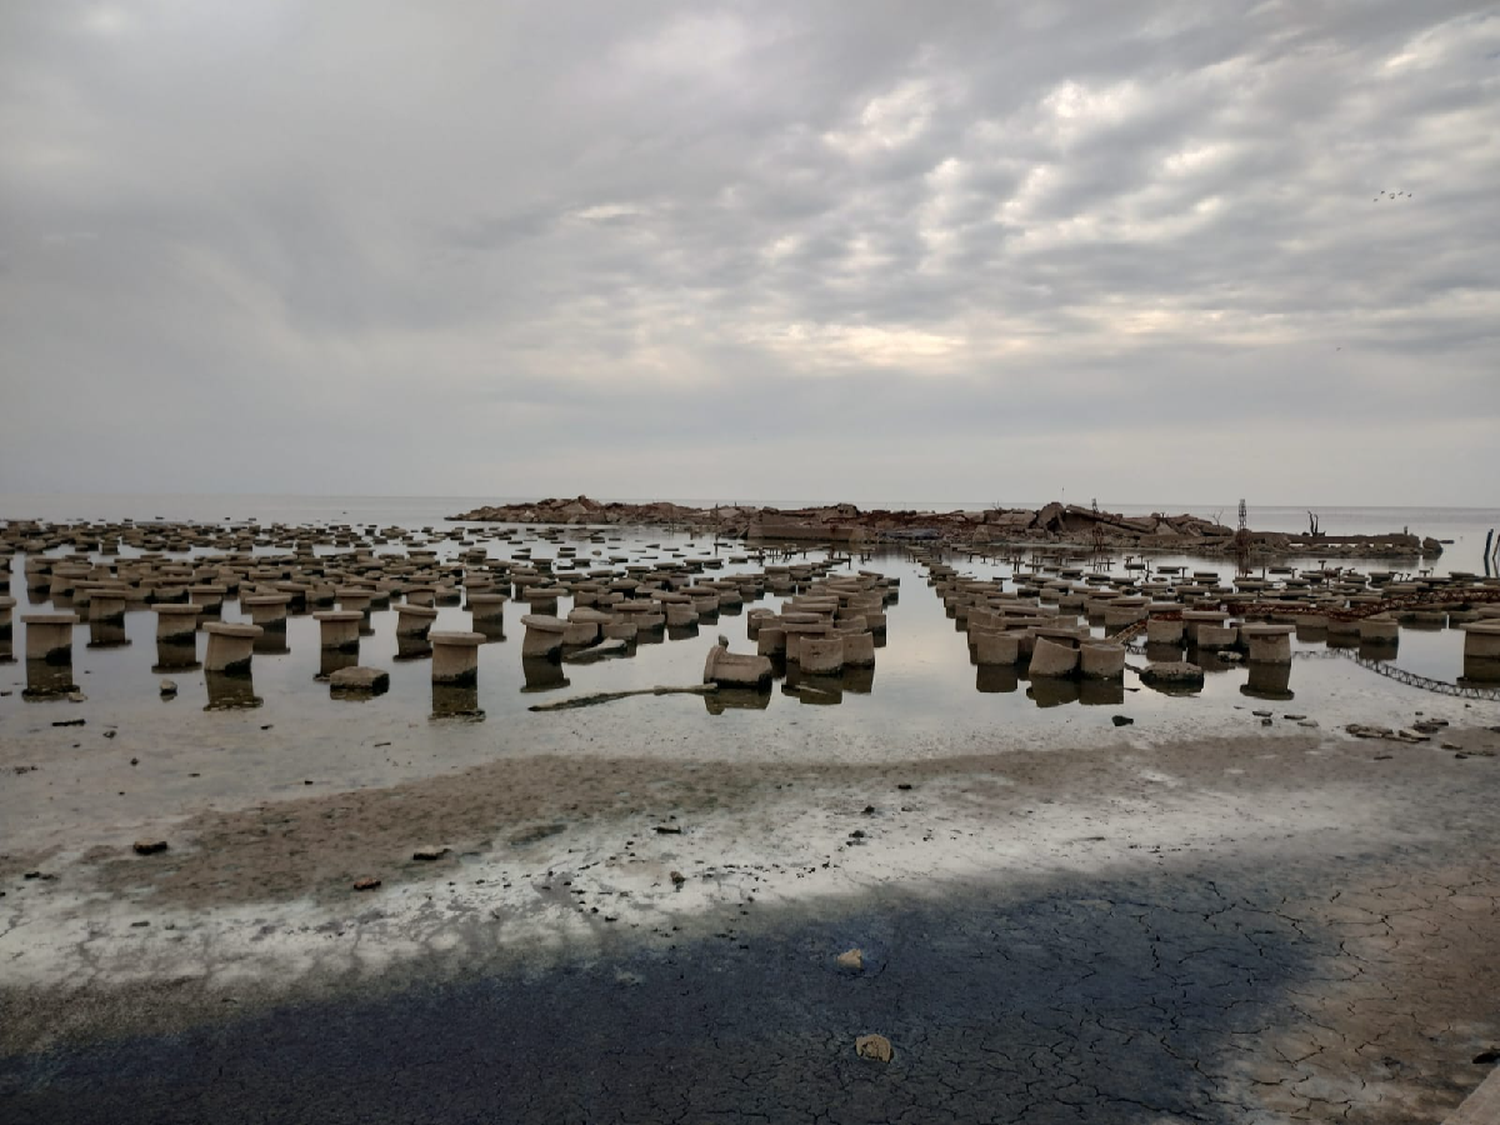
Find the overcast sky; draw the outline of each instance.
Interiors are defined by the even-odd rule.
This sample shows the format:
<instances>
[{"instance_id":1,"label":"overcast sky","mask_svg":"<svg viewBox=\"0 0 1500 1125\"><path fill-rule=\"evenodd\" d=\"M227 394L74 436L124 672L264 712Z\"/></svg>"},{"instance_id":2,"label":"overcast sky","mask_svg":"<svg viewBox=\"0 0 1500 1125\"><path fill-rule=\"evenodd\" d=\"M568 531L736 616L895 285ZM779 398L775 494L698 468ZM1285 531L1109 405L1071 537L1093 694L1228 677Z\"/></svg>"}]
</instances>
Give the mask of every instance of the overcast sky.
<instances>
[{"instance_id":1,"label":"overcast sky","mask_svg":"<svg viewBox=\"0 0 1500 1125\"><path fill-rule=\"evenodd\" d=\"M260 492L889 500L1082 498L1145 503L1500 504L1500 15L1492 4L1394 2L789 3L137 2L9 1L0 6L0 492Z\"/></svg>"}]
</instances>

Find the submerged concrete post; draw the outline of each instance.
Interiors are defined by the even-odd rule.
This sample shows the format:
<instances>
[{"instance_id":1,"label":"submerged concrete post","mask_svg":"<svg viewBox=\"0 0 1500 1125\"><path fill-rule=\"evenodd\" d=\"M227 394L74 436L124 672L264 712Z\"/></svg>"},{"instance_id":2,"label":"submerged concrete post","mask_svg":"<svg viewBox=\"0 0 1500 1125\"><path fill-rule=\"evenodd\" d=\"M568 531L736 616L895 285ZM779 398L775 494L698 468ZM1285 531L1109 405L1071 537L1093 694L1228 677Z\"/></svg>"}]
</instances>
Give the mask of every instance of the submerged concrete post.
<instances>
[{"instance_id":1,"label":"submerged concrete post","mask_svg":"<svg viewBox=\"0 0 1500 1125\"><path fill-rule=\"evenodd\" d=\"M1034 643L1030 666L1030 674L1033 678L1042 677L1064 677L1072 675L1078 665L1079 653L1077 648L1045 637L1037 636Z\"/></svg>"},{"instance_id":2,"label":"submerged concrete post","mask_svg":"<svg viewBox=\"0 0 1500 1125\"><path fill-rule=\"evenodd\" d=\"M432 662L432 683L438 684L466 686L477 683L479 646L486 640L482 634L474 632L430 632L428 639L433 651Z\"/></svg>"},{"instance_id":3,"label":"submerged concrete post","mask_svg":"<svg viewBox=\"0 0 1500 1125\"><path fill-rule=\"evenodd\" d=\"M249 613L252 623L266 630L285 631L288 608L293 599L290 594L259 594L241 598L241 606Z\"/></svg>"},{"instance_id":4,"label":"submerged concrete post","mask_svg":"<svg viewBox=\"0 0 1500 1125\"><path fill-rule=\"evenodd\" d=\"M326 651L357 653L359 645L360 628L365 616L361 610L316 611L313 616L320 624L321 648Z\"/></svg>"},{"instance_id":5,"label":"submerged concrete post","mask_svg":"<svg viewBox=\"0 0 1500 1125\"><path fill-rule=\"evenodd\" d=\"M157 626L156 637L158 642L183 643L194 638L201 609L198 605L190 603L166 603L153 606L154 611L157 615Z\"/></svg>"},{"instance_id":6,"label":"submerged concrete post","mask_svg":"<svg viewBox=\"0 0 1500 1125\"><path fill-rule=\"evenodd\" d=\"M72 665L72 627L80 622L78 615L69 613L23 615L21 619L26 626L26 659L56 666Z\"/></svg>"},{"instance_id":7,"label":"submerged concrete post","mask_svg":"<svg viewBox=\"0 0 1500 1125\"><path fill-rule=\"evenodd\" d=\"M1296 627L1292 625L1255 624L1242 626L1241 637L1247 643L1249 663L1257 664L1291 664L1292 658L1291 637Z\"/></svg>"},{"instance_id":8,"label":"submerged concrete post","mask_svg":"<svg viewBox=\"0 0 1500 1125\"><path fill-rule=\"evenodd\" d=\"M126 596L123 590L97 588L90 592L88 618L90 622L100 622L110 624L122 624L124 618L126 602Z\"/></svg>"},{"instance_id":9,"label":"submerged concrete post","mask_svg":"<svg viewBox=\"0 0 1500 1125\"><path fill-rule=\"evenodd\" d=\"M208 638L207 649L203 663L206 672L230 675L249 676L254 642L264 632L259 625L233 623L211 622L206 625L204 630Z\"/></svg>"},{"instance_id":10,"label":"submerged concrete post","mask_svg":"<svg viewBox=\"0 0 1500 1125\"><path fill-rule=\"evenodd\" d=\"M551 659L560 658L568 623L552 615L527 614L520 619L526 631L522 644L522 657L545 657Z\"/></svg>"},{"instance_id":11,"label":"submerged concrete post","mask_svg":"<svg viewBox=\"0 0 1500 1125\"><path fill-rule=\"evenodd\" d=\"M1126 652L1125 647L1119 644L1094 642L1081 644L1078 655L1079 673L1086 679L1117 680L1123 678Z\"/></svg>"},{"instance_id":12,"label":"submerged concrete post","mask_svg":"<svg viewBox=\"0 0 1500 1125\"><path fill-rule=\"evenodd\" d=\"M471 592L468 596L468 604L473 622L496 621L503 622L505 604L509 599L507 594L488 592L483 593Z\"/></svg>"},{"instance_id":13,"label":"submerged concrete post","mask_svg":"<svg viewBox=\"0 0 1500 1125\"><path fill-rule=\"evenodd\" d=\"M433 607L417 603L405 603L394 606L397 615L396 626L396 637L426 638L440 611Z\"/></svg>"}]
</instances>

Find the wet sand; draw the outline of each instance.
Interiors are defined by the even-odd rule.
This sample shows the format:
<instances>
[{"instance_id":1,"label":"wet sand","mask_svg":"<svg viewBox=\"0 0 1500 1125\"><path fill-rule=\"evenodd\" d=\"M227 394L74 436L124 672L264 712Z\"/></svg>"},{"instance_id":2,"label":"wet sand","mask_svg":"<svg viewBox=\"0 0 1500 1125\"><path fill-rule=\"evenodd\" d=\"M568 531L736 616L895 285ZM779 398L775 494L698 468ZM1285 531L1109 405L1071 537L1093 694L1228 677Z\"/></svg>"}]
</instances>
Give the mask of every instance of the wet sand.
<instances>
[{"instance_id":1,"label":"wet sand","mask_svg":"<svg viewBox=\"0 0 1500 1125\"><path fill-rule=\"evenodd\" d=\"M1498 978L1500 736L1480 725L1444 732L1467 755L1279 725L1268 732L1247 716L1243 735L1153 744L1125 729L1083 747L1031 750L998 732L944 757L904 761L672 761L628 751L532 754L360 791L287 795L234 808L182 807L165 854L136 857L121 840L9 854L3 873L7 977L0 1086L16 1121L188 1121L228 1115L337 1120L827 1120L1439 1121L1486 1072L1470 1060L1499 1039ZM855 1037L886 1034L897 1052L889 1065L855 1057ZM841 970L834 958L853 946L865 951L863 972ZM411 858L426 843L452 849L436 862ZM5 786L37 783L40 771L6 775Z\"/></svg>"}]
</instances>

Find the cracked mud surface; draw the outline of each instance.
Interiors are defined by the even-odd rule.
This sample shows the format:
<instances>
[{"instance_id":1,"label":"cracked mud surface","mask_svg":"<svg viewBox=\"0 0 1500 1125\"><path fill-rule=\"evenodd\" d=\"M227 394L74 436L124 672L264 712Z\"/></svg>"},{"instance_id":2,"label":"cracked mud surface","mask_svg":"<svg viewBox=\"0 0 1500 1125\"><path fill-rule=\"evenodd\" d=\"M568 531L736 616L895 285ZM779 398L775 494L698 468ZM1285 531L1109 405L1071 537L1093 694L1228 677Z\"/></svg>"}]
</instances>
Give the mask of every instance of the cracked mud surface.
<instances>
[{"instance_id":1,"label":"cracked mud surface","mask_svg":"<svg viewBox=\"0 0 1500 1125\"><path fill-rule=\"evenodd\" d=\"M0 1101L6 1121L562 1121L1439 1122L1485 1075L1470 1059L1500 1039L1500 832L1492 815L1500 788L1500 737L1476 727L1449 733L1475 756L1300 732L1154 744L1118 737L1078 750L992 748L944 758L877 762L679 761L534 755L369 789L182 811L165 855L135 858L119 840L81 829L1 869ZM856 1037L885 1034L896 1050L889 1065L855 1056ZM412 860L414 845L451 847L435 864ZM838 953L862 948L863 971L840 969ZM349 889L359 874L384 880L375 893Z\"/></svg>"}]
</instances>

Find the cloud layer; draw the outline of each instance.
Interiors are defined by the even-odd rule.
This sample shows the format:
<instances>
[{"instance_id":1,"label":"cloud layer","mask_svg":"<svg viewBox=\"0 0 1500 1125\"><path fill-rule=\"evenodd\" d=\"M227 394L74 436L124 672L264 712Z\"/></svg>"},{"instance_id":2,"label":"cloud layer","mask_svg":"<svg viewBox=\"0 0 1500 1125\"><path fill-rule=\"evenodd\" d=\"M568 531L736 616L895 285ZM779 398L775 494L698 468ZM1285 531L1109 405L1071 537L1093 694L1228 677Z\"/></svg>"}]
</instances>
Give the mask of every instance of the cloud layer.
<instances>
[{"instance_id":1,"label":"cloud layer","mask_svg":"<svg viewBox=\"0 0 1500 1125\"><path fill-rule=\"evenodd\" d=\"M1115 501L1493 504L1500 380L1500 17L1475 5L1329 2L977 5L319 3L142 3L6 5L0 23L0 487L7 491L267 491L887 500L1095 495Z\"/></svg>"}]
</instances>

